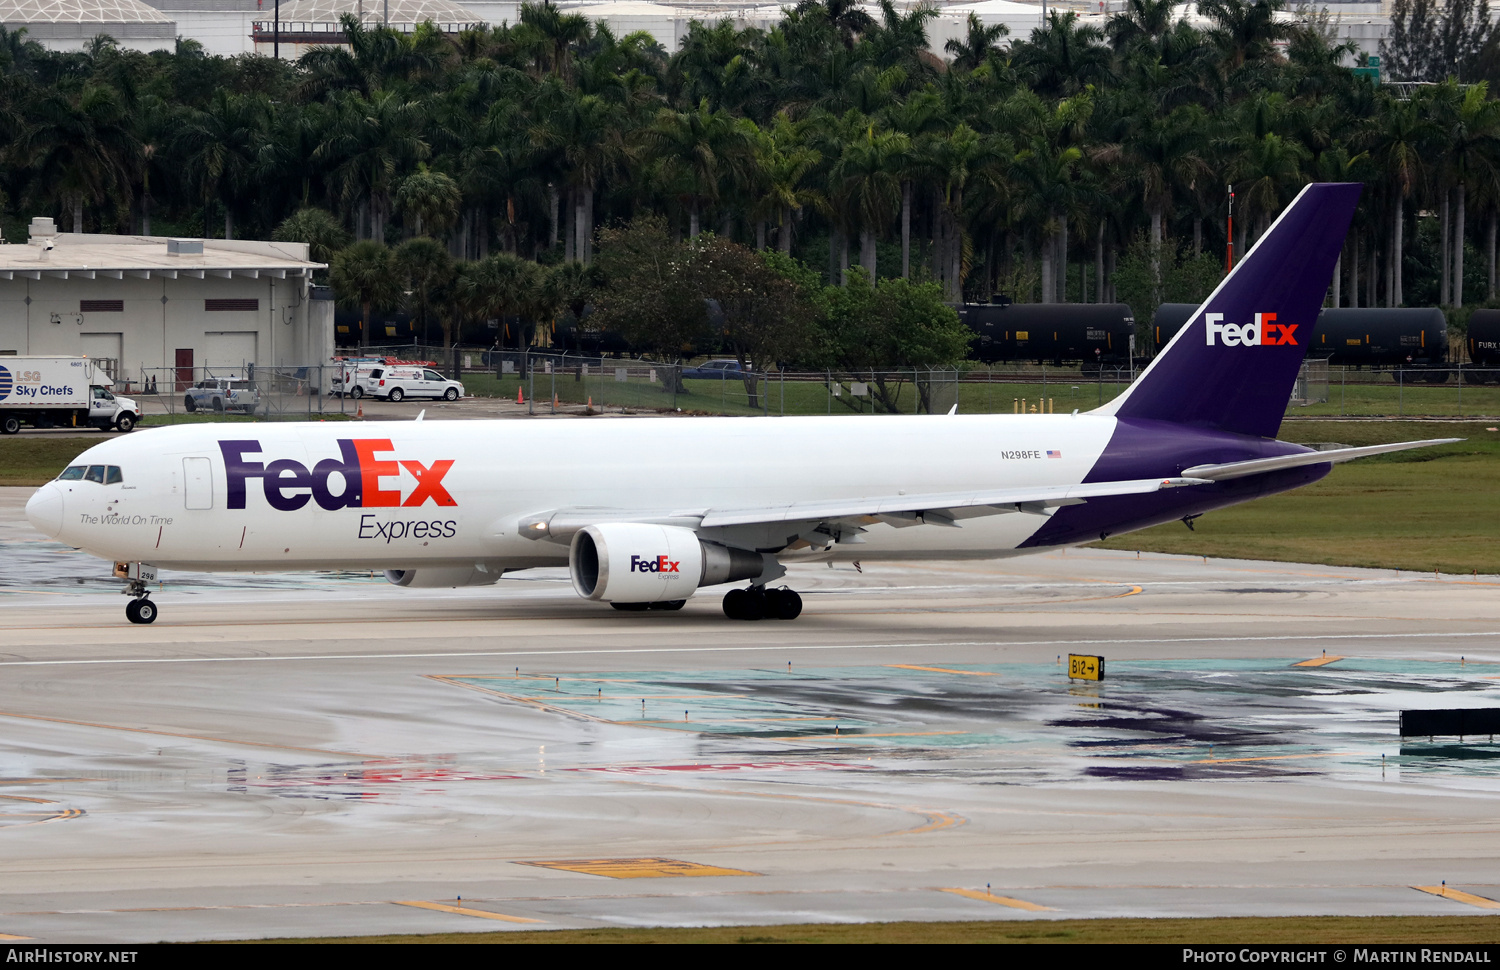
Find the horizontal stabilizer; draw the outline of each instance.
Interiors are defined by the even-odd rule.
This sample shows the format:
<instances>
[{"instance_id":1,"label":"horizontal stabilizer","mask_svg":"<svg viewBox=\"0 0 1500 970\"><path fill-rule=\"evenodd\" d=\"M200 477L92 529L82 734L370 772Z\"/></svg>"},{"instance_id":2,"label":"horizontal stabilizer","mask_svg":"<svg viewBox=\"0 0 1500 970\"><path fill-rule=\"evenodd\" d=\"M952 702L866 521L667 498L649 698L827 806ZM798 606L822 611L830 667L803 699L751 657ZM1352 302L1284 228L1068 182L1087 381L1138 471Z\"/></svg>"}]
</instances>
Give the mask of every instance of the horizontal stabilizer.
<instances>
[{"instance_id":1,"label":"horizontal stabilizer","mask_svg":"<svg viewBox=\"0 0 1500 970\"><path fill-rule=\"evenodd\" d=\"M1183 470L1182 477L1216 481L1221 481L1290 468L1329 463L1337 463L1369 456L1456 442L1465 439L1447 438L1337 449L1228 463L1199 465Z\"/></svg>"}]
</instances>

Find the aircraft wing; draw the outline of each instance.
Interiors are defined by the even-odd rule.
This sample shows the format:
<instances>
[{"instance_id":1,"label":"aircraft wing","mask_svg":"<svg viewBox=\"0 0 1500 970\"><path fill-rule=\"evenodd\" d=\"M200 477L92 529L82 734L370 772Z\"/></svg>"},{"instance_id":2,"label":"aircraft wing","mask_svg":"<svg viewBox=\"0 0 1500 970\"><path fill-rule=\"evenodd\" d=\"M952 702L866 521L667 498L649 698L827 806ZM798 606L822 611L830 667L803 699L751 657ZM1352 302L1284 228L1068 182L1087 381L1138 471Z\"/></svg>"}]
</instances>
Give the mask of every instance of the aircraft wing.
<instances>
[{"instance_id":1,"label":"aircraft wing","mask_svg":"<svg viewBox=\"0 0 1500 970\"><path fill-rule=\"evenodd\" d=\"M1342 462L1368 456L1456 442L1465 439L1447 438L1338 449L1219 464L1207 464L1190 467L1181 472L1183 477L1215 481L1227 480L1267 472L1310 465Z\"/></svg>"},{"instance_id":2,"label":"aircraft wing","mask_svg":"<svg viewBox=\"0 0 1500 970\"><path fill-rule=\"evenodd\" d=\"M954 526L956 518L1016 512L1044 514L1052 508L1083 503L1089 498L1149 493L1165 489L1207 484L1209 479L1185 477L957 492L902 494L745 507L685 509L558 509L525 518L521 524L521 533L533 538L564 538L588 526L609 522L642 522L698 529L793 522L812 523L864 518L882 518L894 525L932 524Z\"/></svg>"}]
</instances>

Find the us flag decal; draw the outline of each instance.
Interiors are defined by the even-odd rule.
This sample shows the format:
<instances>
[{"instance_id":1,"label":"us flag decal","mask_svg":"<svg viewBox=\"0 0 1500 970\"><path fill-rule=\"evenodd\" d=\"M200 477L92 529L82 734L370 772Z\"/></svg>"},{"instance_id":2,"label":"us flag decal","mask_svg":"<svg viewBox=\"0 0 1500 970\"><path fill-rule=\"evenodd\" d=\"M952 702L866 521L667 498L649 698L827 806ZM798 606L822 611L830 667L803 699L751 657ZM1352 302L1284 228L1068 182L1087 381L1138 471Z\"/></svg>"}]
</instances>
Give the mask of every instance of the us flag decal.
<instances>
[{"instance_id":1,"label":"us flag decal","mask_svg":"<svg viewBox=\"0 0 1500 970\"><path fill-rule=\"evenodd\" d=\"M1062 455L1061 451L1055 450L1048 450L1045 455L1049 458L1055 458L1060 459Z\"/></svg>"}]
</instances>

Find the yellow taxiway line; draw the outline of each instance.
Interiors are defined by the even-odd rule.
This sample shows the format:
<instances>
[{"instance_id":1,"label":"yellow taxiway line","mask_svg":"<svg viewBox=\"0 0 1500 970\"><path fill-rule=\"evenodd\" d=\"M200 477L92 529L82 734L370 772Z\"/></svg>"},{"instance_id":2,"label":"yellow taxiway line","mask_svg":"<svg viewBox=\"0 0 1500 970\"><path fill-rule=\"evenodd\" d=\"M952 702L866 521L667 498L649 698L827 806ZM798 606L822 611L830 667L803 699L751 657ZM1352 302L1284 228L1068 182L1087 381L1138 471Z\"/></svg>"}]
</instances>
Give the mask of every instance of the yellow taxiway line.
<instances>
[{"instance_id":1,"label":"yellow taxiway line","mask_svg":"<svg viewBox=\"0 0 1500 970\"><path fill-rule=\"evenodd\" d=\"M989 893L973 890L958 888L942 888L941 891L958 895L968 898L1021 910L1038 912L1045 911L1056 911L1052 908L1010 897L993 895Z\"/></svg>"},{"instance_id":2,"label":"yellow taxiway line","mask_svg":"<svg viewBox=\"0 0 1500 970\"><path fill-rule=\"evenodd\" d=\"M473 917L517 923L532 924L546 922L541 920L507 915L493 912L426 901L393 901L398 905L406 906Z\"/></svg>"},{"instance_id":3,"label":"yellow taxiway line","mask_svg":"<svg viewBox=\"0 0 1500 970\"><path fill-rule=\"evenodd\" d=\"M903 664L885 664L889 668L893 668L945 673L975 676L996 676L993 672L958 670L948 668Z\"/></svg>"},{"instance_id":4,"label":"yellow taxiway line","mask_svg":"<svg viewBox=\"0 0 1500 970\"><path fill-rule=\"evenodd\" d=\"M1295 667L1319 667L1346 659L1341 656L1331 656L1325 655L1300 662L1291 665Z\"/></svg>"},{"instance_id":5,"label":"yellow taxiway line","mask_svg":"<svg viewBox=\"0 0 1500 970\"><path fill-rule=\"evenodd\" d=\"M1484 909L1500 910L1500 901L1464 892L1443 886L1412 886L1416 890Z\"/></svg>"}]
</instances>

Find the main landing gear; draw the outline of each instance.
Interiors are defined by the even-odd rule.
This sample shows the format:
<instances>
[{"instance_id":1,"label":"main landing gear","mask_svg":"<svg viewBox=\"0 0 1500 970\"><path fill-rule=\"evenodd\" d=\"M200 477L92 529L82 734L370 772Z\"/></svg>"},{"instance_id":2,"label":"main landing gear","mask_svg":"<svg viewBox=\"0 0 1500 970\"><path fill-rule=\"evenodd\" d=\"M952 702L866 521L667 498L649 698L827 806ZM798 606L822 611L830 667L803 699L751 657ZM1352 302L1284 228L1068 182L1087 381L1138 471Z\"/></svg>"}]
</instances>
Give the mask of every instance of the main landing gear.
<instances>
[{"instance_id":1,"label":"main landing gear","mask_svg":"<svg viewBox=\"0 0 1500 970\"><path fill-rule=\"evenodd\" d=\"M727 618L741 620L759 620L767 618L785 620L797 619L802 610L802 602L799 594L789 588L769 589L763 586L753 586L747 589L737 588L729 591L723 598L723 611Z\"/></svg>"}]
</instances>

